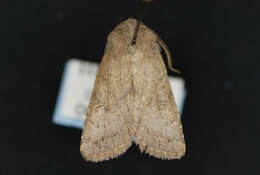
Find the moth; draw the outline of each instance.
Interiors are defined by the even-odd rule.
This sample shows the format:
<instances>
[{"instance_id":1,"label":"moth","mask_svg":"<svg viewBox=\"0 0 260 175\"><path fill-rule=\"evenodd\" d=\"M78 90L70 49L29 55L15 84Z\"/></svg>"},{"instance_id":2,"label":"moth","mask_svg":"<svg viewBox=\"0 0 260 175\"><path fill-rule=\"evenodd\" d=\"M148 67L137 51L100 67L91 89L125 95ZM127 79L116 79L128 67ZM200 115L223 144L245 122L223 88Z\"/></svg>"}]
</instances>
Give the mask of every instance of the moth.
<instances>
[{"instance_id":1,"label":"moth","mask_svg":"<svg viewBox=\"0 0 260 175\"><path fill-rule=\"evenodd\" d=\"M80 151L85 160L95 162L107 160L117 157L125 152L131 145L133 140L139 147L141 151L162 159L180 159L185 153L185 144L182 126L174 98L168 78L167 71L160 52L161 46L165 51L170 62L170 53L165 43L159 38L157 34L142 23L139 25L139 29L135 45L132 41L138 21L130 18L116 26L114 30L108 35L106 47L98 72L87 111L81 139Z\"/></svg>"}]
</instances>

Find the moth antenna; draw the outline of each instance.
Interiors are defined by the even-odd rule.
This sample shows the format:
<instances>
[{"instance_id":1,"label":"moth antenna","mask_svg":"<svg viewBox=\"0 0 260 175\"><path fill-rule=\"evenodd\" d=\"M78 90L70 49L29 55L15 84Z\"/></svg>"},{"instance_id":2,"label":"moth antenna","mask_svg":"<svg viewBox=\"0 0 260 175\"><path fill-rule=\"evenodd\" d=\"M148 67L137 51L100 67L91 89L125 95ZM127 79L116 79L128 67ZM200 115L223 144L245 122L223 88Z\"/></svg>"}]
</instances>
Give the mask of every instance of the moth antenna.
<instances>
[{"instance_id":1,"label":"moth antenna","mask_svg":"<svg viewBox=\"0 0 260 175\"><path fill-rule=\"evenodd\" d=\"M175 72L179 74L180 74L180 71L176 69L175 70L172 66L172 59L171 54L168 47L167 46L159 36L157 36L157 40L160 46L162 47L166 54L168 63L168 66L170 70Z\"/></svg>"},{"instance_id":2,"label":"moth antenna","mask_svg":"<svg viewBox=\"0 0 260 175\"><path fill-rule=\"evenodd\" d=\"M151 2L153 1L151 0L141 0L141 4L142 2L139 12L139 17L137 21L137 23L134 34L133 38L131 42L131 45L135 45L136 43L137 36L140 24L144 16L146 8L146 5Z\"/></svg>"}]
</instances>

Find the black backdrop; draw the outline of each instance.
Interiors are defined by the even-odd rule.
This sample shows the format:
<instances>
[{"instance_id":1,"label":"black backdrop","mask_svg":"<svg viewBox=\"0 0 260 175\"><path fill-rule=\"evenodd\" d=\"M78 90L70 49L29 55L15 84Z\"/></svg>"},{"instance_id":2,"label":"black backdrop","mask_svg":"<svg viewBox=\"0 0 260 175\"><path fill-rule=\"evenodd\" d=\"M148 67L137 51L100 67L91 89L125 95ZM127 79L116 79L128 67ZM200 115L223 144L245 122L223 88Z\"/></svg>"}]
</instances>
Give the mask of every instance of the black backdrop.
<instances>
[{"instance_id":1,"label":"black backdrop","mask_svg":"<svg viewBox=\"0 0 260 175\"><path fill-rule=\"evenodd\" d=\"M223 0L154 1L145 16L144 23L153 29L168 45L172 52L174 65L182 72L181 76L185 79L188 92L182 120L187 148L186 156L182 160L162 161L140 153L137 147L133 146L123 155L116 159L101 163L95 164L84 161L79 152L81 130L57 126L51 123L52 116L65 61L71 57L86 59L91 61L100 62L104 50L107 34L118 24L129 17L135 17L139 5L138 1L94 1L84 0L74 1L48 0L9 1L1 3L1 27L0 90L0 174L125 174L212 174L259 174L260 151L259 130L259 101L260 95L258 91L260 85L259 81L260 35L260 1L256 0L241 1Z\"/></svg>"}]
</instances>

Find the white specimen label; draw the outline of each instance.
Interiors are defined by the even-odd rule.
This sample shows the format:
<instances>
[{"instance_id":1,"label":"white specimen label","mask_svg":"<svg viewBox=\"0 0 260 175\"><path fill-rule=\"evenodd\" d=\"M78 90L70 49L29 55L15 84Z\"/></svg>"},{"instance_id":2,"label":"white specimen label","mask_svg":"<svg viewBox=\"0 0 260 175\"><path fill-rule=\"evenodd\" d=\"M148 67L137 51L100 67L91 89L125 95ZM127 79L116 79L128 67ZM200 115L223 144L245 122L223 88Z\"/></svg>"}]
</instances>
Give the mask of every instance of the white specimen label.
<instances>
[{"instance_id":1,"label":"white specimen label","mask_svg":"<svg viewBox=\"0 0 260 175\"><path fill-rule=\"evenodd\" d=\"M85 116L87 108L91 95L99 65L97 63L75 59L70 59L66 64L62 79L61 86L59 92L54 114L53 122L60 125L79 128L83 128ZM170 76L169 77L170 82L178 109L181 113L185 98L186 93L184 85L184 79Z\"/></svg>"}]
</instances>

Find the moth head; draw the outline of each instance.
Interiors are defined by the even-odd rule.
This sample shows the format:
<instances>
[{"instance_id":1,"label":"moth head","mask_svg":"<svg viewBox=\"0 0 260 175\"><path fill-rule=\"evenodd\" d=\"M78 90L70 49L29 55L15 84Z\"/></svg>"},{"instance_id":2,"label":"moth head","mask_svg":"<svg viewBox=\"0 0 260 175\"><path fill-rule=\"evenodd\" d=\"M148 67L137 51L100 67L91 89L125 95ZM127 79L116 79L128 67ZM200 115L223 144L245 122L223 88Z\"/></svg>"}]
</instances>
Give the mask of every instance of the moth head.
<instances>
[{"instance_id":1,"label":"moth head","mask_svg":"<svg viewBox=\"0 0 260 175\"><path fill-rule=\"evenodd\" d=\"M109 35L108 37L108 41L107 46L117 50L121 50L121 52L126 51L137 51L135 52L142 51L143 49L147 49L151 47L154 47L154 45L157 45L157 35L150 29L142 23L141 22L139 26L137 20L132 18L127 19L129 20L124 21L117 26L116 27ZM133 43L133 39L135 39L135 43ZM137 28L138 25L138 30Z\"/></svg>"}]
</instances>

